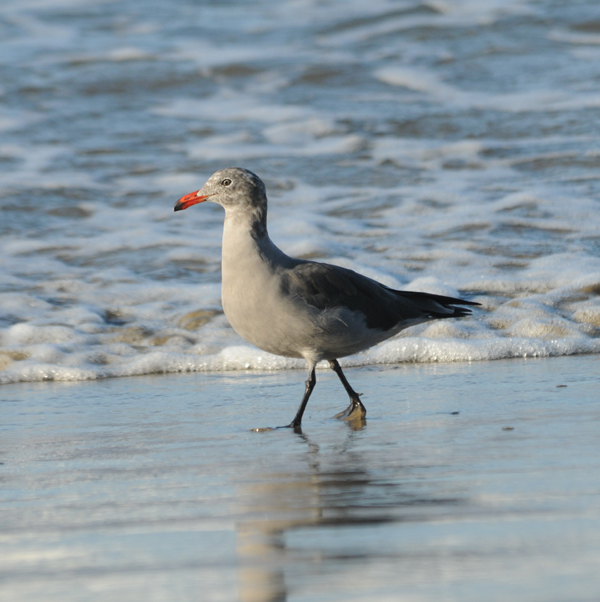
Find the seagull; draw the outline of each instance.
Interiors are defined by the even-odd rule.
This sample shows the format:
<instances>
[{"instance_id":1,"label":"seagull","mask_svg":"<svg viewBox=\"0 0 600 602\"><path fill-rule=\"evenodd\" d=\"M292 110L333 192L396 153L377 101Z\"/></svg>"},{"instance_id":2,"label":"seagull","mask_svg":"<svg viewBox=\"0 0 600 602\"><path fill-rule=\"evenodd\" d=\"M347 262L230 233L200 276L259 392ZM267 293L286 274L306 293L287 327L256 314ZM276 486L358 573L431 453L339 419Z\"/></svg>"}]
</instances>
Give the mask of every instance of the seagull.
<instances>
[{"instance_id":1,"label":"seagull","mask_svg":"<svg viewBox=\"0 0 600 602\"><path fill-rule=\"evenodd\" d=\"M391 337L411 326L437 319L458 318L472 314L466 306L480 305L472 301L421 292L397 291L352 270L329 264L289 257L273 243L267 231L267 198L265 185L257 175L243 168L232 167L214 172L201 189L184 196L175 204L174 211L184 210L196 204L208 201L221 205L225 211L222 247L222 303L224 312L233 329L248 342L267 352L284 357L303 358L307 363L309 375L298 411L290 424L283 427L300 431L303 414L316 383L315 369L318 362L326 360L339 378L350 399L349 407L334 417L345 420L364 422L367 410L341 370L338 359L361 352Z\"/></svg>"}]
</instances>

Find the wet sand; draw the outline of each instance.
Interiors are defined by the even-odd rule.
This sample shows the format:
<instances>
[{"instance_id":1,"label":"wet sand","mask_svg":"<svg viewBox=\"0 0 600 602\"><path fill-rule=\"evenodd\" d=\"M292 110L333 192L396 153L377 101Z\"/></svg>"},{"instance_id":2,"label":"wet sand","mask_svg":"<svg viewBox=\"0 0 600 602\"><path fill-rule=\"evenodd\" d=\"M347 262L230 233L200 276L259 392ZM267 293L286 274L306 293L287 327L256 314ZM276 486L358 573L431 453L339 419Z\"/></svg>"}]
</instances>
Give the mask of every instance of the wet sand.
<instances>
[{"instance_id":1,"label":"wet sand","mask_svg":"<svg viewBox=\"0 0 600 602\"><path fill-rule=\"evenodd\" d=\"M239 601L506 601L597 600L600 589L600 356L578 356L547 359L347 369L348 379L363 396L369 412L366 426L358 431L330 417L346 405L345 393L332 372L320 371L301 435L285 430L257 433L248 429L287 423L293 416L303 390L304 372L181 374L71 383L28 383L1 388L0 601Z\"/></svg>"}]
</instances>

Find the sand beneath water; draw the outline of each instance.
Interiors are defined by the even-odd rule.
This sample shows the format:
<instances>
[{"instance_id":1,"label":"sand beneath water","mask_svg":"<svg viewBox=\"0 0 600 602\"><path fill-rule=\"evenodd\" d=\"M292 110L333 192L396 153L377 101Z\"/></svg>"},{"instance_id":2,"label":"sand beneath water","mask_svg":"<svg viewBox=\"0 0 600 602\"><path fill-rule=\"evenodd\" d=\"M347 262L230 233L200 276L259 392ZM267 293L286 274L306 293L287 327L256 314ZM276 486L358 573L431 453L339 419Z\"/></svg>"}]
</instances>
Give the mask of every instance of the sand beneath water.
<instances>
[{"instance_id":1,"label":"sand beneath water","mask_svg":"<svg viewBox=\"0 0 600 602\"><path fill-rule=\"evenodd\" d=\"M546 359L428 365L405 365L348 369L347 376L368 407L368 421L361 430L330 418L347 404L344 392L333 373L321 370L301 435L285 430L257 433L248 429L287 423L293 417L303 390L303 371L182 374L70 383L26 383L1 387L0 600L8 602L67 601L299 601L536 601L597 600L600 584L600 356L591 355Z\"/></svg>"}]
</instances>

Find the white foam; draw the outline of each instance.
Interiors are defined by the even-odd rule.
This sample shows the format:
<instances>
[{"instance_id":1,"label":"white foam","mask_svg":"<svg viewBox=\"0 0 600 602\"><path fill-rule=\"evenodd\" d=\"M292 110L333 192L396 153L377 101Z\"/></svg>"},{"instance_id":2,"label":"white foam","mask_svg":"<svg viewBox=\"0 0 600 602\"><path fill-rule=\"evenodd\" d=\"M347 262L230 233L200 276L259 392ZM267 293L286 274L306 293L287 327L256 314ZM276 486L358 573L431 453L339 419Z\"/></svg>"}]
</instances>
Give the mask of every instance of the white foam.
<instances>
[{"instance_id":1,"label":"white foam","mask_svg":"<svg viewBox=\"0 0 600 602\"><path fill-rule=\"evenodd\" d=\"M385 83L390 85L403 87L413 91L423 92L437 96L446 96L451 98L459 96L458 91L454 88L441 82L439 78L432 73L427 72L406 67L395 67L392 66L379 69L374 74L376 78Z\"/></svg>"},{"instance_id":2,"label":"white foam","mask_svg":"<svg viewBox=\"0 0 600 602\"><path fill-rule=\"evenodd\" d=\"M119 62L140 61L155 60L156 58L153 54L149 53L141 48L131 47L122 47L118 48L114 48L102 53L77 53L68 55L63 57L64 61L70 63L92 63L110 61Z\"/></svg>"},{"instance_id":3,"label":"white foam","mask_svg":"<svg viewBox=\"0 0 600 602\"><path fill-rule=\"evenodd\" d=\"M366 41L395 34L399 37L395 44L402 44L401 33L422 28L445 28L490 25L508 15L531 15L537 12L530 2L519 0L508 1L498 0L482 2L477 0L430 0L423 5L434 10L428 14L417 14L410 10L415 5L404 3L405 15L391 16L386 13L399 9L398 4L376 3L360 7L361 17L367 11L372 18L378 14L385 17L371 23L367 20L357 19L353 27L346 27L339 31L333 31L321 36L323 45L345 47L359 44ZM413 47L403 43L403 48L406 54L416 51ZM350 11L344 16L347 18Z\"/></svg>"},{"instance_id":4,"label":"white foam","mask_svg":"<svg viewBox=\"0 0 600 602\"><path fill-rule=\"evenodd\" d=\"M41 115L32 111L18 110L4 107L0 107L0 131L6 131L19 130L31 126L42 119ZM22 151L18 147L2 145L2 153L6 156L20 156Z\"/></svg>"},{"instance_id":5,"label":"white foam","mask_svg":"<svg viewBox=\"0 0 600 602\"><path fill-rule=\"evenodd\" d=\"M288 144L259 144L250 133L246 131L236 133L224 136L215 136L204 138L199 142L186 145L189 156L194 159L227 161L234 153L238 160L242 159L247 160L277 155L296 156L335 155L355 152L365 146L365 140L358 135L332 136L316 140L305 136L305 143L297 145L293 143L292 139L288 139Z\"/></svg>"},{"instance_id":6,"label":"white foam","mask_svg":"<svg viewBox=\"0 0 600 602\"><path fill-rule=\"evenodd\" d=\"M276 48L266 49L256 45L249 45L237 44L231 41L226 44L214 44L198 38L181 42L175 41L172 49L167 53L166 58L175 61L192 61L204 70L216 68L223 65L236 64L244 64L255 61L269 59L274 51L281 57L291 54L289 45L283 45ZM230 17L230 12L225 17Z\"/></svg>"},{"instance_id":7,"label":"white foam","mask_svg":"<svg viewBox=\"0 0 600 602\"><path fill-rule=\"evenodd\" d=\"M548 34L548 38L552 40L577 45L600 45L600 34L595 34L585 33L561 29L557 29L552 31Z\"/></svg>"},{"instance_id":8,"label":"white foam","mask_svg":"<svg viewBox=\"0 0 600 602\"><path fill-rule=\"evenodd\" d=\"M157 115L195 120L205 119L230 122L249 120L267 123L277 123L302 118L312 117L314 112L311 108L294 105L287 105L265 104L260 98L228 91L224 91L213 97L205 99L177 99L165 105L154 107L151 111Z\"/></svg>"},{"instance_id":9,"label":"white foam","mask_svg":"<svg viewBox=\"0 0 600 602\"><path fill-rule=\"evenodd\" d=\"M580 93L575 96L568 90L552 88L503 93L490 93L473 90L464 90L444 82L440 76L424 69L391 66L375 70L374 77L389 85L402 87L425 94L430 101L463 109L491 109L508 112L531 112L568 110L600 107L600 95L594 91Z\"/></svg>"}]
</instances>

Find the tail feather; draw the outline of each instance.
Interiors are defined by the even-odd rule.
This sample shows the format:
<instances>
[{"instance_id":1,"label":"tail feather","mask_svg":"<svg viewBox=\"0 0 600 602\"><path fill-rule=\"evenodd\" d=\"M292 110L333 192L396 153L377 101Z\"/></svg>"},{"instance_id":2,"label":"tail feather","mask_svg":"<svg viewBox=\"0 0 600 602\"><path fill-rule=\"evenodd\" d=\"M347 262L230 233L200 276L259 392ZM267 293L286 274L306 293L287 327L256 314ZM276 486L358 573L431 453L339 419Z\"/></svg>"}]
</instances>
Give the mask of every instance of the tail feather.
<instances>
[{"instance_id":1,"label":"tail feather","mask_svg":"<svg viewBox=\"0 0 600 602\"><path fill-rule=\"evenodd\" d=\"M473 314L470 308L460 306L479 306L480 304L476 302L450 297L421 292L405 291L397 291L393 291L398 296L407 300L418 306L421 311L432 319L457 318L467 316Z\"/></svg>"}]
</instances>

